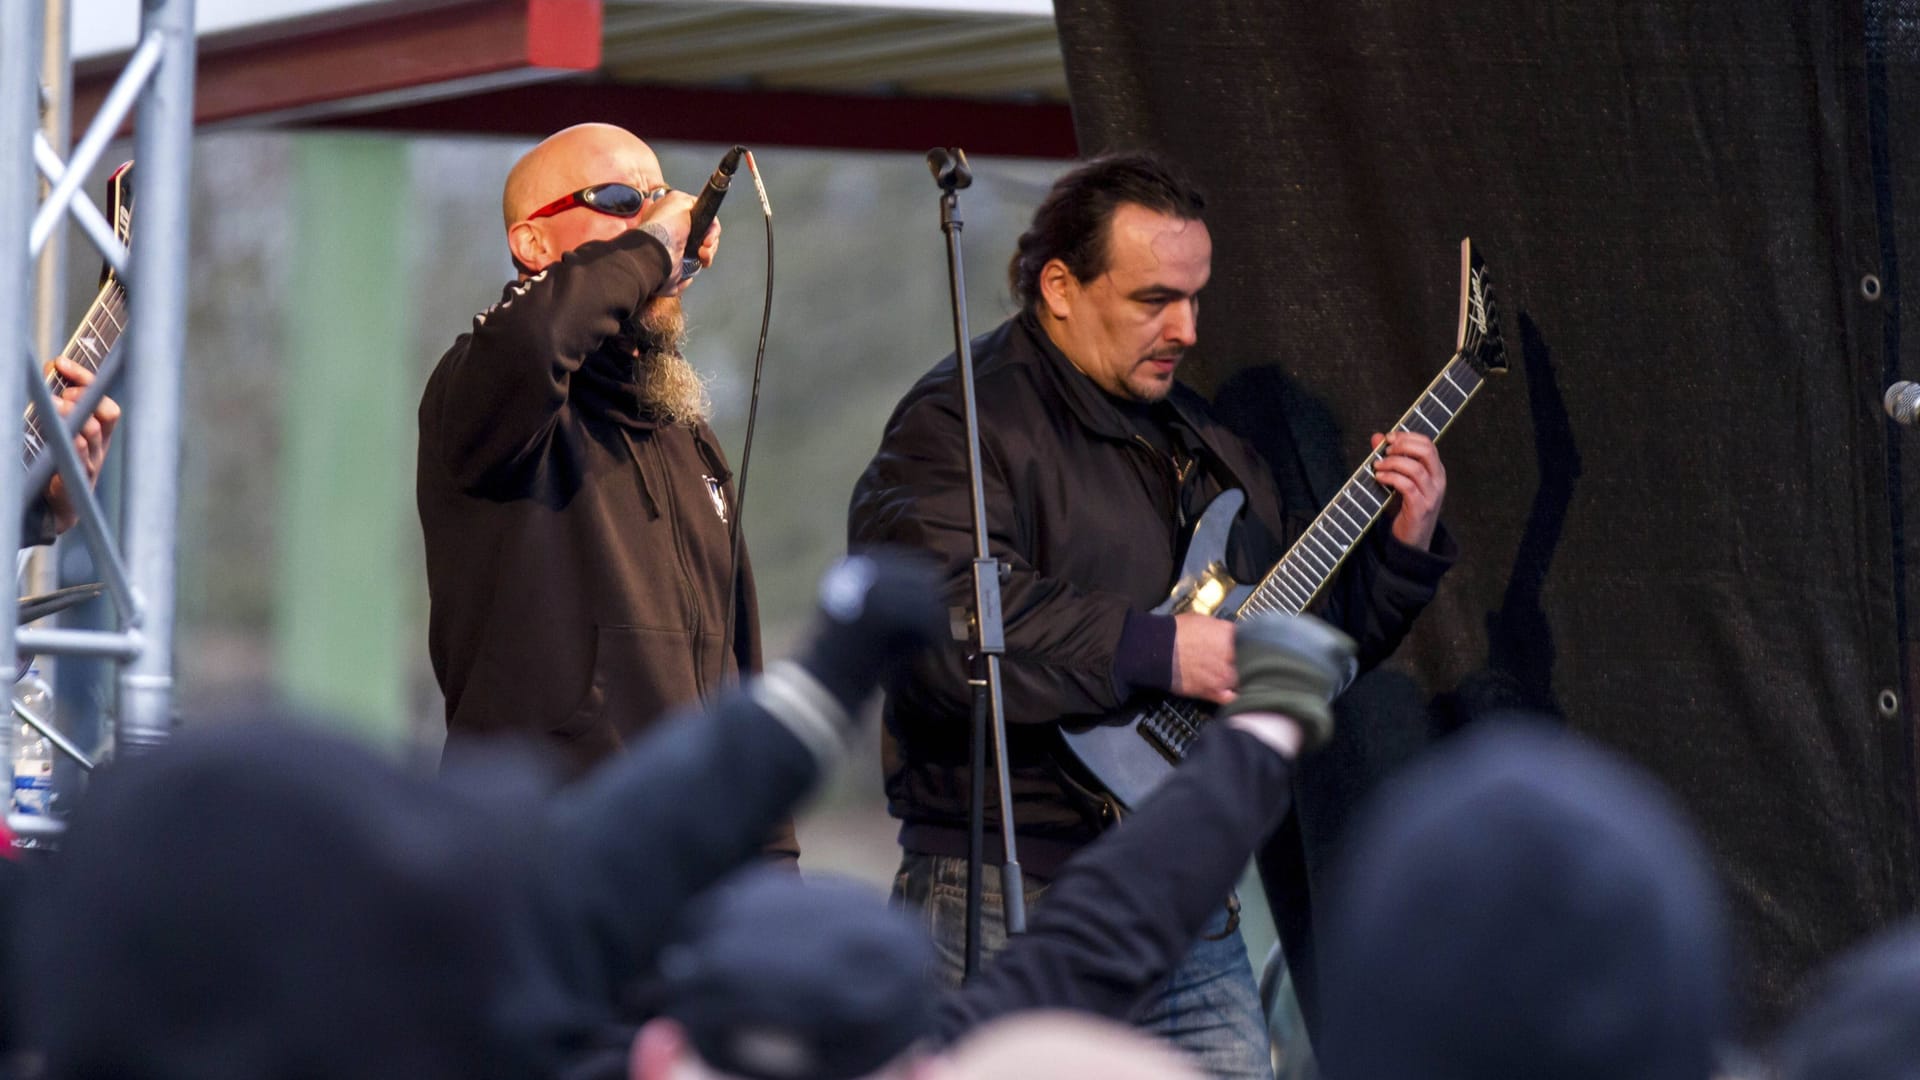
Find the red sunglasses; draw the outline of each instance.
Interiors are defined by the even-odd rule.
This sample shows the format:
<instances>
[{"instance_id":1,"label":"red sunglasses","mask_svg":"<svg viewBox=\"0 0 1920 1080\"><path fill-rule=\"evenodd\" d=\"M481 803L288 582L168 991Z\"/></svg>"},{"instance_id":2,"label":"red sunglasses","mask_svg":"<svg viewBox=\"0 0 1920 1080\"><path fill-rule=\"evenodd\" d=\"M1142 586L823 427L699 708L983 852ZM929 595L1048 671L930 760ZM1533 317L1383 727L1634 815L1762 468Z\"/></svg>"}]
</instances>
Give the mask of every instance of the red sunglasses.
<instances>
[{"instance_id":1,"label":"red sunglasses","mask_svg":"<svg viewBox=\"0 0 1920 1080\"><path fill-rule=\"evenodd\" d=\"M528 221L557 214L576 207L584 207L611 216L625 218L636 216L649 203L662 197L672 189L664 186L642 191L626 183L611 182L591 186L569 194L542 207L527 216Z\"/></svg>"}]
</instances>

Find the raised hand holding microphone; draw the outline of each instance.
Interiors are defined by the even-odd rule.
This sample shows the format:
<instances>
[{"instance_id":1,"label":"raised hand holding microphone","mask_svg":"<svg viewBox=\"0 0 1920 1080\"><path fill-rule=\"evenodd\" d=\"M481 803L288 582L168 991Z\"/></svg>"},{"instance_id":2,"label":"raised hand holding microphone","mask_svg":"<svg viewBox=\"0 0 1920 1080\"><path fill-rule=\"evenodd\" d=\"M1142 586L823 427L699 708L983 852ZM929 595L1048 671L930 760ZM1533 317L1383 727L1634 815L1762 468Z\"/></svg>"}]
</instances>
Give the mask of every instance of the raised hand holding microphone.
<instances>
[{"instance_id":1,"label":"raised hand holding microphone","mask_svg":"<svg viewBox=\"0 0 1920 1080\"><path fill-rule=\"evenodd\" d=\"M678 271L653 294L656 296L677 296L683 292L692 274L685 267L692 266L695 271L711 264L717 252L721 228L718 222L711 220L698 241L694 240L692 217L697 207L697 198L685 192L667 190L649 203L634 226L652 232L667 250L670 263Z\"/></svg>"},{"instance_id":2,"label":"raised hand holding microphone","mask_svg":"<svg viewBox=\"0 0 1920 1080\"><path fill-rule=\"evenodd\" d=\"M704 240L715 223L717 212L730 187L731 179L738 167L745 150L744 146L736 145L729 149L707 181L690 211L689 236L704 238L700 250L705 251ZM704 258L682 255L680 279L684 281L698 273L704 266L711 263L711 255Z\"/></svg>"},{"instance_id":3,"label":"raised hand holding microphone","mask_svg":"<svg viewBox=\"0 0 1920 1080\"><path fill-rule=\"evenodd\" d=\"M691 213L696 201L692 195L676 190L666 190L646 206L636 224L637 227L653 227L659 230L655 234L667 249L670 261L677 265L683 261L685 249L691 234Z\"/></svg>"}]
</instances>

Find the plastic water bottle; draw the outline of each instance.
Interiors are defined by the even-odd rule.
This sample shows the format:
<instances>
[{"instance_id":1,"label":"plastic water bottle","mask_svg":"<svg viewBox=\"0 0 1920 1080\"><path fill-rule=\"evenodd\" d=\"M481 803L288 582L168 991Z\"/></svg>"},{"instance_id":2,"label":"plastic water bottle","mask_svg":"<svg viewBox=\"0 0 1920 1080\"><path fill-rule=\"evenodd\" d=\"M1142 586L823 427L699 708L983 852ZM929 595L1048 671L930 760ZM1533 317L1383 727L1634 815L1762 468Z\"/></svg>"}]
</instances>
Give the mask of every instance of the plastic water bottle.
<instances>
[{"instance_id":1,"label":"plastic water bottle","mask_svg":"<svg viewBox=\"0 0 1920 1080\"><path fill-rule=\"evenodd\" d=\"M14 716L11 728L12 812L24 815L44 816L50 812L53 782L53 753L48 739L35 728ZM14 686L14 699L22 709L49 723L52 718L52 692L36 667Z\"/></svg>"}]
</instances>

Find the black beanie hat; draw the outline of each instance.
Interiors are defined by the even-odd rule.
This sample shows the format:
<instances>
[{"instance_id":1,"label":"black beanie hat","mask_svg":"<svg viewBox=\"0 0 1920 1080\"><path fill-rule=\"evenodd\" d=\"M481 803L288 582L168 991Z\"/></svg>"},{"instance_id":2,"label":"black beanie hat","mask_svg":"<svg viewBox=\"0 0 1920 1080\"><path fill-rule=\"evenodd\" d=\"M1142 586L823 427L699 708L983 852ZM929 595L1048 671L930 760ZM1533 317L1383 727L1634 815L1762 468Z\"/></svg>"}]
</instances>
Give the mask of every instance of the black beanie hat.
<instances>
[{"instance_id":1,"label":"black beanie hat","mask_svg":"<svg viewBox=\"0 0 1920 1080\"><path fill-rule=\"evenodd\" d=\"M662 954L658 981L646 993L661 1014L681 1023L706 1064L727 1074L758 1080L847 1080L872 1073L933 1035L939 996L932 945L923 930L866 885L815 877L804 881L790 871L762 866L734 876L691 906L697 913L678 942Z\"/></svg>"},{"instance_id":2,"label":"black beanie hat","mask_svg":"<svg viewBox=\"0 0 1920 1080\"><path fill-rule=\"evenodd\" d=\"M513 886L496 845L445 795L358 745L278 722L185 733L152 753L105 769L73 818L61 853L24 921L27 984L19 992L51 1078L246 1080L334 1076L461 1080L498 1075L505 1064L490 1011L499 982L503 916L497 899Z\"/></svg>"},{"instance_id":3,"label":"black beanie hat","mask_svg":"<svg viewBox=\"0 0 1920 1080\"><path fill-rule=\"evenodd\" d=\"M1842 955L1823 975L1812 1003L1790 1023L1780 1040L1777 1055L1777 1076L1782 1080L1915 1080L1920 1077L1920 923L1908 923Z\"/></svg>"},{"instance_id":4,"label":"black beanie hat","mask_svg":"<svg viewBox=\"0 0 1920 1080\"><path fill-rule=\"evenodd\" d=\"M1328 955L1325 1054L1329 1075L1349 1080L1708 1080L1726 1016L1727 950L1722 913L1704 852L1671 799L1643 774L1572 734L1510 719L1484 721L1383 791L1359 827L1334 909Z\"/></svg>"}]
</instances>

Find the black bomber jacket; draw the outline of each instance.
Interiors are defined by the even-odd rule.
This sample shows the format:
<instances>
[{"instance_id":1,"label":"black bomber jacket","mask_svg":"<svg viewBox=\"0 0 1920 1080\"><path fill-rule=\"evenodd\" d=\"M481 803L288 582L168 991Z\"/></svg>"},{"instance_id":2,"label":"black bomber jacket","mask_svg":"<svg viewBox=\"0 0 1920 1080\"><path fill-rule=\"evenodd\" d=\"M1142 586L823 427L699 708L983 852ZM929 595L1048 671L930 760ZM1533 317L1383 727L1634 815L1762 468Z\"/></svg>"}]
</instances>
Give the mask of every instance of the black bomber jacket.
<instances>
[{"instance_id":1,"label":"black bomber jacket","mask_svg":"<svg viewBox=\"0 0 1920 1080\"><path fill-rule=\"evenodd\" d=\"M1090 722L1123 704L1114 669L1115 652L1129 611L1148 612L1165 600L1176 579L1185 536L1180 511L1169 503L1168 459L1143 442L1112 399L1061 355L1032 316L1022 314L973 341L991 547L1010 570L1002 595L1007 651L1002 665L1014 810L1024 864L1041 876L1106 826L1099 804L1061 772L1057 727L1063 722ZM910 389L887 422L879 449L854 488L848 520L851 545L901 544L934 552L949 570L947 603L959 606L970 591L972 544L963 423L952 355ZM970 705L965 648L957 644L929 656L886 694L882 751L890 813L902 821L901 842L911 852L963 854L967 808ZM1251 447L1215 420L1197 392L1177 383L1168 399L1191 438L1198 473L1188 485L1187 502L1199 506L1232 486L1249 498L1228 550L1228 568L1239 581L1254 582L1278 560L1312 515L1290 516L1281 505L1276 478ZM1316 611L1357 638L1363 669L1377 663L1395 649L1455 556L1447 531L1437 532L1432 551L1409 549L1381 526L1364 539ZM998 831L997 800L988 799L989 829Z\"/></svg>"}]
</instances>

